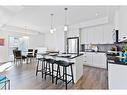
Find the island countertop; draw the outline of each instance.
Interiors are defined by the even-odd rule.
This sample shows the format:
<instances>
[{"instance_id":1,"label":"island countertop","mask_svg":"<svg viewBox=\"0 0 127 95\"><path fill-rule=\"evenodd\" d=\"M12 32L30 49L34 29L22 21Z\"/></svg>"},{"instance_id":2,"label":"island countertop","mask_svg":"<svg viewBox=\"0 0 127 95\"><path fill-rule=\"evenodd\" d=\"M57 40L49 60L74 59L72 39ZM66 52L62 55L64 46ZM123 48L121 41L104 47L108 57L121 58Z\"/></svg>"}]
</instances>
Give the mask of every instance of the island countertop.
<instances>
[{"instance_id":1,"label":"island countertop","mask_svg":"<svg viewBox=\"0 0 127 95\"><path fill-rule=\"evenodd\" d=\"M107 59L108 63L115 64L123 65L127 65L127 58L125 58L117 56L107 56Z\"/></svg>"},{"instance_id":2,"label":"island countertop","mask_svg":"<svg viewBox=\"0 0 127 95\"><path fill-rule=\"evenodd\" d=\"M67 54L63 53L62 54L56 53L38 53L38 55L47 56L58 57L62 58L73 59L79 56L83 55L83 53L75 54L69 54L71 53Z\"/></svg>"}]
</instances>

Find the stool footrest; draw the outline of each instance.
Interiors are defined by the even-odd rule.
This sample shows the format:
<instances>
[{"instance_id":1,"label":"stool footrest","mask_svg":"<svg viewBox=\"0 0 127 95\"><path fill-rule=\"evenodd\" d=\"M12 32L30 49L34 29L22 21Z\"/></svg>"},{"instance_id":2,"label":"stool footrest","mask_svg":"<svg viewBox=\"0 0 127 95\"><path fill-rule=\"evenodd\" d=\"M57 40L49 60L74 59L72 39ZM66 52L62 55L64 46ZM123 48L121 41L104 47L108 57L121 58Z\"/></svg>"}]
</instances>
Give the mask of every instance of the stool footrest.
<instances>
[{"instance_id":1,"label":"stool footrest","mask_svg":"<svg viewBox=\"0 0 127 95\"><path fill-rule=\"evenodd\" d=\"M64 81L62 82L66 82L66 80L61 79L64 77L62 76L56 79L58 79ZM68 84L73 80L71 79L69 80L68 80L67 84Z\"/></svg>"}]
</instances>

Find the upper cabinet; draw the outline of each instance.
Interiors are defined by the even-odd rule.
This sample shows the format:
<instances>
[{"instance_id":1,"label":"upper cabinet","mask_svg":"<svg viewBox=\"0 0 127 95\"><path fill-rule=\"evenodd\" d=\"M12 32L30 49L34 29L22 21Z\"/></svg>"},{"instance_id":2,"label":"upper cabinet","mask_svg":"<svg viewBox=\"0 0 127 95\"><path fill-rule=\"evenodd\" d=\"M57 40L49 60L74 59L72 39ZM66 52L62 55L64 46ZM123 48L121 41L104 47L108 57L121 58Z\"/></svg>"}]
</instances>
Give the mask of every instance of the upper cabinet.
<instances>
[{"instance_id":1,"label":"upper cabinet","mask_svg":"<svg viewBox=\"0 0 127 95\"><path fill-rule=\"evenodd\" d=\"M102 25L86 28L82 29L80 35L81 44L112 44L113 42L112 32L113 28L111 24L104 24L106 25Z\"/></svg>"},{"instance_id":2,"label":"upper cabinet","mask_svg":"<svg viewBox=\"0 0 127 95\"><path fill-rule=\"evenodd\" d=\"M113 38L113 25L109 24L105 25L103 27L103 39L102 43L107 44L113 44L114 43Z\"/></svg>"},{"instance_id":3,"label":"upper cabinet","mask_svg":"<svg viewBox=\"0 0 127 95\"><path fill-rule=\"evenodd\" d=\"M115 23L114 21L115 25L116 26L114 27L119 29L119 41L121 41L125 39L126 37L127 39L127 7L126 6L122 6L116 11L115 16Z\"/></svg>"}]
</instances>

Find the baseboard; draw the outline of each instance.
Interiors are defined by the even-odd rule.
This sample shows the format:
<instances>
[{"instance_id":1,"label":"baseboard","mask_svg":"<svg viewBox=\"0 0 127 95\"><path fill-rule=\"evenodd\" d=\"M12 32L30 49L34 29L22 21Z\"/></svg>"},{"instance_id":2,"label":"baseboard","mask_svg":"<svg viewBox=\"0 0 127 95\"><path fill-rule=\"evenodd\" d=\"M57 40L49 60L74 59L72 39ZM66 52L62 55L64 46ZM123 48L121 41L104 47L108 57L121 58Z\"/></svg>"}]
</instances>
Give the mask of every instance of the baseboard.
<instances>
[{"instance_id":1,"label":"baseboard","mask_svg":"<svg viewBox=\"0 0 127 95\"><path fill-rule=\"evenodd\" d=\"M0 62L0 66L3 64L10 62L14 62L12 61L7 61L5 62Z\"/></svg>"}]
</instances>

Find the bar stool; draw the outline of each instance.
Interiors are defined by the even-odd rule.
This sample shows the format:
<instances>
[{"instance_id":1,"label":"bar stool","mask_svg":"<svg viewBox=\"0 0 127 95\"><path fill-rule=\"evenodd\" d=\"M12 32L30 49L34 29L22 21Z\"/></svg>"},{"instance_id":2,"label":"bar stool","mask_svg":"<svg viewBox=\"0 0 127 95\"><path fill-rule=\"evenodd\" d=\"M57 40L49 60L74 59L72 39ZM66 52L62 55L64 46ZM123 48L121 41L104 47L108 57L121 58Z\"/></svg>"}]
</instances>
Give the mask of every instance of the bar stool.
<instances>
[{"instance_id":1,"label":"bar stool","mask_svg":"<svg viewBox=\"0 0 127 95\"><path fill-rule=\"evenodd\" d=\"M42 73L42 79L45 71L44 69L45 65L45 58L37 58L38 63L37 61L36 73L36 77L39 71L40 72ZM41 61L41 67L43 68L39 69L39 65Z\"/></svg>"},{"instance_id":2,"label":"bar stool","mask_svg":"<svg viewBox=\"0 0 127 95\"><path fill-rule=\"evenodd\" d=\"M55 60L54 59L49 59L49 58L38 58L37 60L38 60L37 67L36 67L36 76L37 76L38 72L41 72L42 73L42 78L43 78L43 75L45 77L45 81L48 74L50 76L52 77L52 83L54 83L54 78L56 77L54 76L54 72L56 72L56 70L54 70L54 63L55 63ZM39 69L39 65L41 61L42 68L41 69ZM44 75L45 75L45 76Z\"/></svg>"},{"instance_id":3,"label":"bar stool","mask_svg":"<svg viewBox=\"0 0 127 95\"><path fill-rule=\"evenodd\" d=\"M61 81L65 82L66 87L65 87L67 90L67 84L69 84L72 80L73 85L74 83L73 70L72 65L75 63L71 62L68 62L59 60L59 61L54 62L57 64L57 70L56 81L56 85L58 80L63 80ZM71 75L67 73L67 67L70 67L71 71ZM63 74L61 77L60 66L63 67ZM68 82L67 76L71 77L71 78Z\"/></svg>"},{"instance_id":4,"label":"bar stool","mask_svg":"<svg viewBox=\"0 0 127 95\"><path fill-rule=\"evenodd\" d=\"M53 59L45 59L46 64L45 65L44 70L45 68L45 80L47 75L48 75L52 77L52 83L54 83L54 77L55 79L54 73L55 69L54 71L54 66L55 60Z\"/></svg>"}]
</instances>

